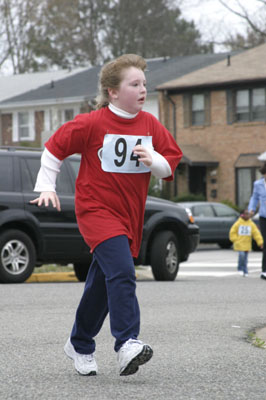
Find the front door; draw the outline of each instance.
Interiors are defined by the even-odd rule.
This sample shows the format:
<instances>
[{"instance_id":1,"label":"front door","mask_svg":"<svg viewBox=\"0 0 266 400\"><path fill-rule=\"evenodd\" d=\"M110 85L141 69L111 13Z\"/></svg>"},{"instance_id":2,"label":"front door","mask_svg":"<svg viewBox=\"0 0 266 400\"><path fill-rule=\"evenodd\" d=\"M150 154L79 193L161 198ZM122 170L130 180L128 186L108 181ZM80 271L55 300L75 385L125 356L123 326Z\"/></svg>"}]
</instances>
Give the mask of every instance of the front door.
<instances>
[{"instance_id":1,"label":"front door","mask_svg":"<svg viewBox=\"0 0 266 400\"><path fill-rule=\"evenodd\" d=\"M206 167L198 166L194 166L196 167L189 167L189 192L196 195L203 195L206 199Z\"/></svg>"}]
</instances>

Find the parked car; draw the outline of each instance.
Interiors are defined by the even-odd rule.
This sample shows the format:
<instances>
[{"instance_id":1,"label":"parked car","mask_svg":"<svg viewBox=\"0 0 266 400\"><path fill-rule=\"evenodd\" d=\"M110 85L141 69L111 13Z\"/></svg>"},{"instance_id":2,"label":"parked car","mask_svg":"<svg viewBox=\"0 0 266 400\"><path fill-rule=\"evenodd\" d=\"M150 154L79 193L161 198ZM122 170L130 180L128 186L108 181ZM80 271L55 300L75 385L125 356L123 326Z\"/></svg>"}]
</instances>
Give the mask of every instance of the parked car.
<instances>
[{"instance_id":1,"label":"parked car","mask_svg":"<svg viewBox=\"0 0 266 400\"><path fill-rule=\"evenodd\" d=\"M80 159L78 155L69 157L64 161L57 179L57 192L60 198L62 211L59 212L51 206L47 207L39 207L28 202L35 197L33 190L40 164L41 151L23 150L12 147L7 149L0 149L0 283L17 283L25 281L33 272L34 267L49 263L66 264L73 264L77 278L81 281L85 281L92 255L79 232L74 211L74 201L75 181L79 169ZM199 241L199 228L191 222L185 209L176 203L156 198L148 197L146 205L142 244L139 256L135 263L145 265L151 265L153 274L156 280L174 280L178 272L179 263L188 259L189 254L195 250Z\"/></svg>"},{"instance_id":2,"label":"parked car","mask_svg":"<svg viewBox=\"0 0 266 400\"><path fill-rule=\"evenodd\" d=\"M222 248L230 248L232 244L229 239L229 232L232 225L236 221L240 214L235 210L227 205L217 202L181 202L177 204L180 204L189 211L192 215L196 223L200 229L200 243L216 243Z\"/></svg>"}]
</instances>

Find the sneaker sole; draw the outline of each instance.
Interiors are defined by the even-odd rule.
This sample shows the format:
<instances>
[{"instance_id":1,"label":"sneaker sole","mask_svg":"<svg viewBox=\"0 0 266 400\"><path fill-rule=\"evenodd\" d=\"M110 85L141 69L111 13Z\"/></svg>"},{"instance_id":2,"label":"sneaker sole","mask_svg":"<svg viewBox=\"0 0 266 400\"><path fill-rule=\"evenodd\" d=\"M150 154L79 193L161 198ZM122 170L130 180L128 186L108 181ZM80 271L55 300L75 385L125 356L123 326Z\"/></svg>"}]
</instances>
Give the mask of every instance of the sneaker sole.
<instances>
[{"instance_id":1,"label":"sneaker sole","mask_svg":"<svg viewBox=\"0 0 266 400\"><path fill-rule=\"evenodd\" d=\"M142 350L137 356L133 358L125 368L124 370L120 371L120 376L124 376L131 375L137 372L139 368L139 366L144 364L149 361L152 357L153 355L153 351L150 346L146 345L145 344Z\"/></svg>"},{"instance_id":2,"label":"sneaker sole","mask_svg":"<svg viewBox=\"0 0 266 400\"><path fill-rule=\"evenodd\" d=\"M84 374L80 372L76 369L76 371L77 371L79 375L84 376L96 376L97 375L96 371L91 371L90 373L86 374Z\"/></svg>"}]
</instances>

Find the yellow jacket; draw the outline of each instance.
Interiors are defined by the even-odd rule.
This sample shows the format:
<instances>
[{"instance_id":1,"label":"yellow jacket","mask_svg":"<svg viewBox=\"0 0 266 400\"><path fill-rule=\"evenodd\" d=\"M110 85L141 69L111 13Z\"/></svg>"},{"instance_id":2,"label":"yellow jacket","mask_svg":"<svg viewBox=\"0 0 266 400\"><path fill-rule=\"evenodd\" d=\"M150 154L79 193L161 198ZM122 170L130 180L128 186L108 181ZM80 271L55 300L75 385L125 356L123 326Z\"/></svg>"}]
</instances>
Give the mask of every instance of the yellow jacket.
<instances>
[{"instance_id":1,"label":"yellow jacket","mask_svg":"<svg viewBox=\"0 0 266 400\"><path fill-rule=\"evenodd\" d=\"M240 217L233 225L230 230L229 235L229 239L233 242L233 246L234 250L239 251L250 251L252 247L252 237L256 241L258 246L261 247L263 243L263 239L261 234L255 223L251 220L245 220Z\"/></svg>"}]
</instances>

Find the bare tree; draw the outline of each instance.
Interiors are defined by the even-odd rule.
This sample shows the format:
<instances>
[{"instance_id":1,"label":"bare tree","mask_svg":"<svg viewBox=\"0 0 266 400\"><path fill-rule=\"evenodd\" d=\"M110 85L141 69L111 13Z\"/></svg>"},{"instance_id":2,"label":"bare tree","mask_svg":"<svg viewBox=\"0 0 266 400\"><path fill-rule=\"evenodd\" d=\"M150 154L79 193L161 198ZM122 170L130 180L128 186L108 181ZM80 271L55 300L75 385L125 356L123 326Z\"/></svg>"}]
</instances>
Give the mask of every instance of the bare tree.
<instances>
[{"instance_id":1,"label":"bare tree","mask_svg":"<svg viewBox=\"0 0 266 400\"><path fill-rule=\"evenodd\" d=\"M1 35L0 39L1 53L0 65L3 65L6 60L8 59L12 67L14 74L36 69L38 63L34 55L34 51L32 45L34 34L34 30L40 9L42 0L37 2L34 0L2 0L0 7L0 17Z\"/></svg>"},{"instance_id":2,"label":"bare tree","mask_svg":"<svg viewBox=\"0 0 266 400\"><path fill-rule=\"evenodd\" d=\"M76 65L87 64L94 65L102 60L103 56L102 51L102 32L105 21L105 16L108 10L109 0L46 0L46 5L43 11L41 27L37 33L38 43L40 46L40 55L52 64L60 66L64 68Z\"/></svg>"},{"instance_id":3,"label":"bare tree","mask_svg":"<svg viewBox=\"0 0 266 400\"><path fill-rule=\"evenodd\" d=\"M0 68L8 61L10 68L14 74L48 69L55 66L65 68L85 64L95 64L102 61L101 31L105 23L104 16L106 12L105 8L109 4L109 0L0 0Z\"/></svg>"},{"instance_id":4,"label":"bare tree","mask_svg":"<svg viewBox=\"0 0 266 400\"><path fill-rule=\"evenodd\" d=\"M245 34L241 34L237 33L236 35L228 34L224 44L234 50L241 48L253 47L262 43L266 42L266 0L254 0L254 4L256 2L259 7L256 13L251 13L247 8L244 0L235 0L234 4L227 2L224 0L219 0L219 3L223 6L229 11L237 16L245 22L247 28Z\"/></svg>"}]
</instances>

